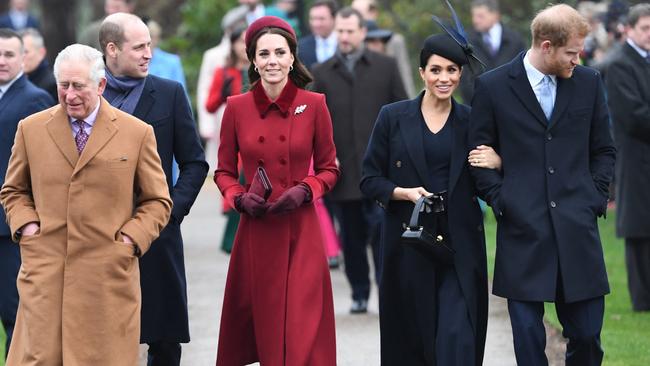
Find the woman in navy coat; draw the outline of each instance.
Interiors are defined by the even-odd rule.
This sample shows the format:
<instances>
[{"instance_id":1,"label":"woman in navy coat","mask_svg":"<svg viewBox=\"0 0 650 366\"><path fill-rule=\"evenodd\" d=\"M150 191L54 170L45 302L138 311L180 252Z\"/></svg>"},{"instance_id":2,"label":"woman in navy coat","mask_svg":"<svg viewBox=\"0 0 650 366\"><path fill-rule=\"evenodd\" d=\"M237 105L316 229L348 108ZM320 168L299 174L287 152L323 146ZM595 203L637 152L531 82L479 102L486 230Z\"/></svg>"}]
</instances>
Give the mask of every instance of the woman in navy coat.
<instances>
[{"instance_id":1,"label":"woman in navy coat","mask_svg":"<svg viewBox=\"0 0 650 366\"><path fill-rule=\"evenodd\" d=\"M465 51L448 34L437 34L426 39L420 54L420 73L426 88L417 98L384 106L380 112L363 161L363 176L360 187L364 194L374 199L385 210L382 231L382 271L379 290L381 345L381 362L382 366L403 365L482 365L487 321L487 283L485 246L482 213L476 198L474 184L469 172L467 161L469 152L467 139L469 107L453 101L452 94L459 84L462 66L469 61ZM456 252L452 264L444 264L429 255L402 243L400 239L417 199L439 192L444 198L445 212L450 243ZM491 148L483 147L473 153L471 160L483 159L477 166L497 169L501 161ZM425 229L433 230L428 224L427 214L423 213Z\"/></svg>"},{"instance_id":2,"label":"woman in navy coat","mask_svg":"<svg viewBox=\"0 0 650 366\"><path fill-rule=\"evenodd\" d=\"M221 138L215 180L226 201L242 213L230 261L223 306L217 360L218 366L239 366L258 362L266 366L335 366L336 358L333 300L328 267L313 202L332 189L338 178L331 122L324 96L302 89L312 79L304 66L296 57L296 42L294 30L284 21L277 17L265 16L252 23L246 34L247 55L252 64L249 73L252 87L250 92L228 98L220 133ZM238 159L241 159L246 182L254 182L254 174L260 165L267 171L273 191L267 200L239 183ZM314 174L308 174L312 159Z\"/></svg>"}]
</instances>

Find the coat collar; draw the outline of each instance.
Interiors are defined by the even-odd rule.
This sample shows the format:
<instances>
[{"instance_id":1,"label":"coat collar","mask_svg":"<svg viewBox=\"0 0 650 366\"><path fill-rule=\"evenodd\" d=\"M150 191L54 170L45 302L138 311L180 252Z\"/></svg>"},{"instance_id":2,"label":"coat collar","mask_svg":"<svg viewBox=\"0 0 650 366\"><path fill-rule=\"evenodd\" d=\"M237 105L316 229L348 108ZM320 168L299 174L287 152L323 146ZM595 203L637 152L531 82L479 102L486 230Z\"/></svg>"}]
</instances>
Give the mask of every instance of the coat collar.
<instances>
[{"instance_id":1,"label":"coat collar","mask_svg":"<svg viewBox=\"0 0 650 366\"><path fill-rule=\"evenodd\" d=\"M289 110L297 94L298 89L292 81L288 79L287 83L276 101L271 101L266 94L262 85L261 86L261 81L256 82L252 89L253 94L256 107L262 119L264 119L271 109L275 108L279 110L285 118L289 116Z\"/></svg>"},{"instance_id":2,"label":"coat collar","mask_svg":"<svg viewBox=\"0 0 650 366\"><path fill-rule=\"evenodd\" d=\"M640 55L638 51L633 48L628 42L625 42L622 46L622 53L626 56L623 56L633 61L642 69L643 69L647 67L650 67L650 64Z\"/></svg>"},{"instance_id":3,"label":"coat collar","mask_svg":"<svg viewBox=\"0 0 650 366\"><path fill-rule=\"evenodd\" d=\"M149 121L146 117L152 108L156 100L155 95L155 91L156 91L154 79L150 74L146 78L144 87L142 93L134 111L132 115L144 121Z\"/></svg>"},{"instance_id":4,"label":"coat collar","mask_svg":"<svg viewBox=\"0 0 650 366\"><path fill-rule=\"evenodd\" d=\"M405 118L400 118L400 130L406 148L421 182L426 182L425 186L429 186L429 176L427 170L427 165L421 132L422 130L419 124L423 118L421 114L421 106L424 92L421 92L419 96L409 102L403 116ZM453 136L449 175L449 182L448 191L450 196L453 191L464 166L466 162L467 148L466 143L467 125L459 122L466 114L464 109L452 98L452 108L448 122L452 124Z\"/></svg>"},{"instance_id":5,"label":"coat collar","mask_svg":"<svg viewBox=\"0 0 650 366\"><path fill-rule=\"evenodd\" d=\"M561 78L557 78L557 90L555 104L552 114L551 121L547 121L543 111L530 85L524 66L523 61L526 51L522 51L509 65L509 70L510 84L516 96L530 113L548 130L555 126L569 104L574 88L574 82L573 78L565 79Z\"/></svg>"},{"instance_id":6,"label":"coat collar","mask_svg":"<svg viewBox=\"0 0 650 366\"><path fill-rule=\"evenodd\" d=\"M24 73L12 83L8 89L4 92L0 101L0 112L4 112L4 109L10 105L14 99L19 93L16 91L22 90L28 82L27 77Z\"/></svg>"},{"instance_id":7,"label":"coat collar","mask_svg":"<svg viewBox=\"0 0 650 366\"><path fill-rule=\"evenodd\" d=\"M51 111L52 118L46 123L46 127L50 136L71 166L74 168L73 175L82 169L106 144L118 131L115 121L117 117L113 108L103 97L100 97L100 108L93 128L85 148L79 156L74 140L68 116L64 108L60 106Z\"/></svg>"}]
</instances>

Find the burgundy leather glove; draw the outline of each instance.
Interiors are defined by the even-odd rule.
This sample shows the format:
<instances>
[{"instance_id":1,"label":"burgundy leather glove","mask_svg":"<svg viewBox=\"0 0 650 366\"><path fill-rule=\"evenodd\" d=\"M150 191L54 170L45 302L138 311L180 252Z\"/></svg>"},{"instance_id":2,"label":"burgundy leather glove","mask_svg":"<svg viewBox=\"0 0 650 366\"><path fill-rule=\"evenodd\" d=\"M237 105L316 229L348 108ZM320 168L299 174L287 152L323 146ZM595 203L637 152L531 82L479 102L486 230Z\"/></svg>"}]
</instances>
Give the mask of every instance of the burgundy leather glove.
<instances>
[{"instance_id":1,"label":"burgundy leather glove","mask_svg":"<svg viewBox=\"0 0 650 366\"><path fill-rule=\"evenodd\" d=\"M254 193L243 193L235 198L235 207L237 211L245 213L253 217L259 217L266 213L266 212L269 207L265 199Z\"/></svg>"},{"instance_id":2,"label":"burgundy leather glove","mask_svg":"<svg viewBox=\"0 0 650 366\"><path fill-rule=\"evenodd\" d=\"M268 213L273 214L281 214L289 212L299 207L304 203L311 199L311 192L309 188L306 184L302 183L288 189L280 195L277 201L272 204L269 208Z\"/></svg>"}]
</instances>

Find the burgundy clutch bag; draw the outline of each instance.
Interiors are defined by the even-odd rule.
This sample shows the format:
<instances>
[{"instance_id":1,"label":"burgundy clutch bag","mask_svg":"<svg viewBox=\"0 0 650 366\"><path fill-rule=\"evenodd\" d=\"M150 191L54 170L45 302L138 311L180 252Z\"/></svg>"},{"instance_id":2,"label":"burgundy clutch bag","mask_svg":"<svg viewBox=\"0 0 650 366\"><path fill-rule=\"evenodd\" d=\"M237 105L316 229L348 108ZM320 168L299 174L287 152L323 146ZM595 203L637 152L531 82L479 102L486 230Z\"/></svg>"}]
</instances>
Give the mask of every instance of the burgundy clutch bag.
<instances>
[{"instance_id":1,"label":"burgundy clutch bag","mask_svg":"<svg viewBox=\"0 0 650 366\"><path fill-rule=\"evenodd\" d=\"M271 195L272 191L272 186L269 178L264 168L260 166L258 166L255 173L253 178L248 192L257 194L258 196L262 197L266 200Z\"/></svg>"}]
</instances>

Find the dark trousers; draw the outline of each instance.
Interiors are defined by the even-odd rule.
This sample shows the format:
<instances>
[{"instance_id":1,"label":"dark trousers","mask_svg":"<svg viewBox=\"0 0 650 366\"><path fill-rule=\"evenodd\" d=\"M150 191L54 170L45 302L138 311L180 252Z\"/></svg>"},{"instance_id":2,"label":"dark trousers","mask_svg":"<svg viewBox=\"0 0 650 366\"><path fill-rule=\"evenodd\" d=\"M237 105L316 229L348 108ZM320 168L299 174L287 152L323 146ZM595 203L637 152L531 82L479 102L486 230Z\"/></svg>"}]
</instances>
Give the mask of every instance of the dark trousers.
<instances>
[{"instance_id":1,"label":"dark trousers","mask_svg":"<svg viewBox=\"0 0 650 366\"><path fill-rule=\"evenodd\" d=\"M563 336L569 340L566 353L566 366L580 366L601 365L603 357L603 351L601 347L600 334L602 328L604 312L604 296L572 303L556 301L555 306L558 318L563 328ZM508 299L508 307L512 328L515 352L517 364L530 366L549 365L545 355L546 337L543 321L544 309L544 302L533 302L519 301Z\"/></svg>"},{"instance_id":2,"label":"dark trousers","mask_svg":"<svg viewBox=\"0 0 650 366\"><path fill-rule=\"evenodd\" d=\"M6 236L0 236L0 318L6 334L7 335L5 352L8 353L14 328L19 299L16 284L17 277L21 262L19 245L11 241L10 237Z\"/></svg>"},{"instance_id":3,"label":"dark trousers","mask_svg":"<svg viewBox=\"0 0 650 366\"><path fill-rule=\"evenodd\" d=\"M341 238L346 275L352 289L352 299L357 300L368 299L370 294L369 263L367 256L367 245L371 245L374 260L375 278L378 281L381 272L379 246L379 225L382 215L381 210L374 201L365 199L356 201L344 201L334 202L335 211L341 227Z\"/></svg>"},{"instance_id":4,"label":"dark trousers","mask_svg":"<svg viewBox=\"0 0 650 366\"><path fill-rule=\"evenodd\" d=\"M628 286L634 311L650 311L650 238L626 238L625 243L625 257L627 270Z\"/></svg>"},{"instance_id":5,"label":"dark trousers","mask_svg":"<svg viewBox=\"0 0 650 366\"><path fill-rule=\"evenodd\" d=\"M149 344L148 357L148 366L179 366L181 358L181 347L180 343L159 341L154 343Z\"/></svg>"}]
</instances>

